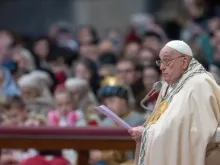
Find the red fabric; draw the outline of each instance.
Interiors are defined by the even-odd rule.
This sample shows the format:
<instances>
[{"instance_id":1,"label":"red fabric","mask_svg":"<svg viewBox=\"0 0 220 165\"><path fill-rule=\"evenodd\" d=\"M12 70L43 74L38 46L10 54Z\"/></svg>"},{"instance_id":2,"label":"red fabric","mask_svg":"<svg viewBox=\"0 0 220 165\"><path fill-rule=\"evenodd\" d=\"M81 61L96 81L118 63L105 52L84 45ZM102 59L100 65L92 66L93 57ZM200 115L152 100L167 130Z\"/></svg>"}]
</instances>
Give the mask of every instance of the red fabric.
<instances>
[{"instance_id":1,"label":"red fabric","mask_svg":"<svg viewBox=\"0 0 220 165\"><path fill-rule=\"evenodd\" d=\"M56 157L50 161L50 164L53 165L69 165L70 163L65 159L61 157Z\"/></svg>"},{"instance_id":2,"label":"red fabric","mask_svg":"<svg viewBox=\"0 0 220 165\"><path fill-rule=\"evenodd\" d=\"M125 38L126 42L126 43L133 42L133 41L138 42L139 41L139 37L138 39L135 29L132 27L131 27L127 35L126 36L126 40Z\"/></svg>"},{"instance_id":3,"label":"red fabric","mask_svg":"<svg viewBox=\"0 0 220 165\"><path fill-rule=\"evenodd\" d=\"M95 120L90 120L88 123L89 126L98 126L99 123Z\"/></svg>"},{"instance_id":4,"label":"red fabric","mask_svg":"<svg viewBox=\"0 0 220 165\"><path fill-rule=\"evenodd\" d=\"M20 163L19 165L51 165L49 161L48 161L42 156L34 156L36 157L32 157L25 160Z\"/></svg>"},{"instance_id":5,"label":"red fabric","mask_svg":"<svg viewBox=\"0 0 220 165\"><path fill-rule=\"evenodd\" d=\"M64 83L67 78L67 74L66 76L65 72L59 71L61 72L57 72L56 71L55 76L59 82L60 83Z\"/></svg>"},{"instance_id":6,"label":"red fabric","mask_svg":"<svg viewBox=\"0 0 220 165\"><path fill-rule=\"evenodd\" d=\"M159 92L157 92L151 96L148 100L148 102L151 102L156 101L159 95Z\"/></svg>"}]
</instances>

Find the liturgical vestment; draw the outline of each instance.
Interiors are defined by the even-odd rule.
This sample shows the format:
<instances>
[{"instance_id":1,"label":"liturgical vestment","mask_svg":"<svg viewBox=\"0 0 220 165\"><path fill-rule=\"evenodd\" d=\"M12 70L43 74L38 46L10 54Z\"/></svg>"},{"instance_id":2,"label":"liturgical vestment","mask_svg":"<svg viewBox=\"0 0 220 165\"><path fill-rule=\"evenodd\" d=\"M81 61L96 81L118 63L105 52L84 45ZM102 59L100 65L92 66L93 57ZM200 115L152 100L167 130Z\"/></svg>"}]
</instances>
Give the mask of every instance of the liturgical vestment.
<instances>
[{"instance_id":1,"label":"liturgical vestment","mask_svg":"<svg viewBox=\"0 0 220 165\"><path fill-rule=\"evenodd\" d=\"M212 142L213 137L220 121L220 88L214 79L202 66L198 61L193 58L189 64L188 68L179 80L170 87L167 83L164 83L158 98L153 114L144 125L145 129L142 135L141 143L137 144L137 151L135 163L138 165L220 165L220 151L218 145Z\"/></svg>"}]
</instances>

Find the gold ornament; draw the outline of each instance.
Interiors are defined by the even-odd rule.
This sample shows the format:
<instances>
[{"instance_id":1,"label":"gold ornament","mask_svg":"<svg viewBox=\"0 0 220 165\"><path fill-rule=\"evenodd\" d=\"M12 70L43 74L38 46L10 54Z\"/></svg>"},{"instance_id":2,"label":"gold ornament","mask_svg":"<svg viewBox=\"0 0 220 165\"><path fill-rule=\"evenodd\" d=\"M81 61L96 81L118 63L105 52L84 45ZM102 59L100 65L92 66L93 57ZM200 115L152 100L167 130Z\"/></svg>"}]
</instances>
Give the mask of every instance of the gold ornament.
<instances>
[{"instance_id":1,"label":"gold ornament","mask_svg":"<svg viewBox=\"0 0 220 165\"><path fill-rule=\"evenodd\" d=\"M166 101L162 102L161 102L157 108L155 110L149 119L147 125L155 124L159 119L164 112L165 112L168 107L168 102Z\"/></svg>"}]
</instances>

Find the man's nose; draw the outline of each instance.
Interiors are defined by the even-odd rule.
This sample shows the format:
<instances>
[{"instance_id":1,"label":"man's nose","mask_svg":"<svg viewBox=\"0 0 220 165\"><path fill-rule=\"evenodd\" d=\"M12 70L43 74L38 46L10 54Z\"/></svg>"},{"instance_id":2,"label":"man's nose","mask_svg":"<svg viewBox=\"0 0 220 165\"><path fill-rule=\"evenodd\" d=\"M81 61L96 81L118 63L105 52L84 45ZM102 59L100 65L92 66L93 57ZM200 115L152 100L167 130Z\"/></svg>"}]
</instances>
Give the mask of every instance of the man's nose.
<instances>
[{"instance_id":1,"label":"man's nose","mask_svg":"<svg viewBox=\"0 0 220 165\"><path fill-rule=\"evenodd\" d=\"M161 63L160 66L160 70L165 70L165 67L163 63Z\"/></svg>"}]
</instances>

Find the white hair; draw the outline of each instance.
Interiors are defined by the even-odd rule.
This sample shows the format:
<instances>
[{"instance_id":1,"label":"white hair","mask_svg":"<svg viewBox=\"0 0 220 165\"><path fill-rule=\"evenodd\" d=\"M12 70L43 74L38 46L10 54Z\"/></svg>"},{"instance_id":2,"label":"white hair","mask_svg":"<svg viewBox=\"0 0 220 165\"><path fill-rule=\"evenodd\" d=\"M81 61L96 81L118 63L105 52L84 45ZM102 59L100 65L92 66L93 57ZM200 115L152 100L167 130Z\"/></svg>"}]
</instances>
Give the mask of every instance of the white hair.
<instances>
[{"instance_id":1,"label":"white hair","mask_svg":"<svg viewBox=\"0 0 220 165\"><path fill-rule=\"evenodd\" d=\"M41 90L43 85L39 78L33 75L29 74L24 74L26 75L21 76L18 81L18 86L22 88L23 87L28 87L36 89Z\"/></svg>"},{"instance_id":2,"label":"white hair","mask_svg":"<svg viewBox=\"0 0 220 165\"><path fill-rule=\"evenodd\" d=\"M51 96L51 94L47 85L41 78L41 77L36 74L30 73L28 74L26 74L20 77L18 81L18 85L20 88L25 87L33 88L34 89L38 90L41 94L41 96Z\"/></svg>"},{"instance_id":3,"label":"white hair","mask_svg":"<svg viewBox=\"0 0 220 165\"><path fill-rule=\"evenodd\" d=\"M70 78L66 80L65 83L65 87L70 90L73 90L77 88L83 89L87 89L88 91L89 86L86 80L85 80L78 78Z\"/></svg>"},{"instance_id":4,"label":"white hair","mask_svg":"<svg viewBox=\"0 0 220 165\"><path fill-rule=\"evenodd\" d=\"M20 56L21 55L24 59L26 63L28 70L34 70L36 66L35 65L34 59L32 54L31 53L31 52L24 48L21 48L17 50L17 54L18 52Z\"/></svg>"},{"instance_id":5,"label":"white hair","mask_svg":"<svg viewBox=\"0 0 220 165\"><path fill-rule=\"evenodd\" d=\"M49 74L47 72L39 70L35 70L30 73L30 74L35 77L36 77L42 81L43 81L44 84L48 87L50 87L52 84L53 83L51 78Z\"/></svg>"}]
</instances>

